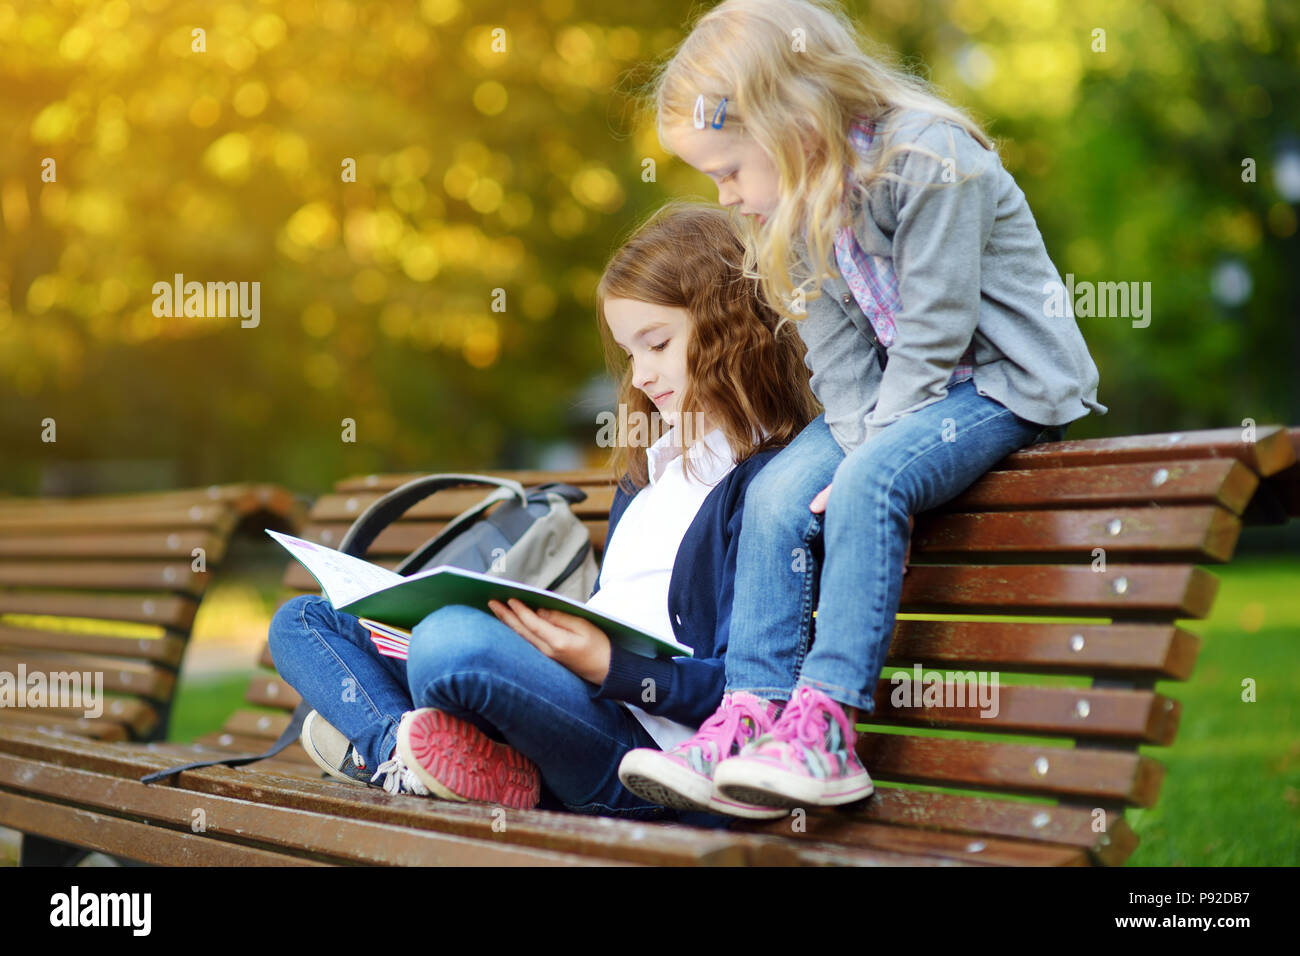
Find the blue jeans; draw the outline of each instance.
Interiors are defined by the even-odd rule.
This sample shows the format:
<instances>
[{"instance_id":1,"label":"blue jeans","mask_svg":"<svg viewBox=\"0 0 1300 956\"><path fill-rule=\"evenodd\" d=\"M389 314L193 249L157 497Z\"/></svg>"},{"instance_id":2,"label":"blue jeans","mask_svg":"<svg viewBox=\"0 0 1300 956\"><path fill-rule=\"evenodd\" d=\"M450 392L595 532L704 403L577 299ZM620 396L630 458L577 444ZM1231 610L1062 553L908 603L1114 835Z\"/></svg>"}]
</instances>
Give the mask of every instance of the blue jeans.
<instances>
[{"instance_id":1,"label":"blue jeans","mask_svg":"<svg viewBox=\"0 0 1300 956\"><path fill-rule=\"evenodd\" d=\"M947 397L898 420L845 456L820 415L758 473L747 488L739 547L726 667L728 692L746 691L768 699L787 700L797 685L813 686L845 706L857 707L864 716L874 712L874 691L886 658L900 598L910 516L942 505L969 487L999 460L1041 437L1059 438L1065 432L1020 418L997 401L979 394L972 379L950 387ZM833 485L824 515L809 512L808 504L826 485Z\"/></svg>"},{"instance_id":2,"label":"blue jeans","mask_svg":"<svg viewBox=\"0 0 1300 956\"><path fill-rule=\"evenodd\" d=\"M503 740L535 762L541 772L545 805L561 804L572 811L653 819L677 819L672 810L649 803L624 788L617 776L619 762L628 749L658 746L631 713L616 701L591 698L589 683L544 655L490 613L463 606L447 606L427 616L414 628L408 661L378 655L366 628L352 615L337 611L324 597L303 595L290 600L277 611L270 625L269 642L277 670L325 720L351 740L372 769L393 754L400 717L409 709L434 707L473 724L494 740Z\"/></svg>"}]
</instances>

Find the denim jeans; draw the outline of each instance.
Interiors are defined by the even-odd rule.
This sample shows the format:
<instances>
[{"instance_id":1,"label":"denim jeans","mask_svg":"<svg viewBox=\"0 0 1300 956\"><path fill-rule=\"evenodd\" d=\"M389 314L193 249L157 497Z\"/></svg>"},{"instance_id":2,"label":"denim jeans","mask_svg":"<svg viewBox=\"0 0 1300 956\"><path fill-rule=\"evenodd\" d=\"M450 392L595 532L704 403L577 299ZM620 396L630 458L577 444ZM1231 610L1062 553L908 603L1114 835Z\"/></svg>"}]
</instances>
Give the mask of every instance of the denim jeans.
<instances>
[{"instance_id":1,"label":"denim jeans","mask_svg":"<svg viewBox=\"0 0 1300 956\"><path fill-rule=\"evenodd\" d=\"M372 769L393 754L400 717L412 708L433 707L470 722L494 740L503 740L535 762L543 779L544 806L558 803L573 811L649 819L677 819L673 811L647 802L624 788L616 775L621 758L630 748L658 746L631 713L616 701L591 698L590 684L539 651L490 613L463 606L447 606L427 616L414 628L408 661L378 655L365 627L352 615L335 610L324 597L303 595L290 600L277 611L270 625L269 643L277 670L325 720L351 740Z\"/></svg>"},{"instance_id":2,"label":"denim jeans","mask_svg":"<svg viewBox=\"0 0 1300 956\"><path fill-rule=\"evenodd\" d=\"M910 516L945 503L966 489L1003 457L1041 438L1061 438L1065 430L1023 420L997 401L979 394L972 379L950 387L946 398L903 417L845 456L820 415L758 473L746 491L726 664L728 692L746 691L768 699L787 700L796 686L809 685L867 716L874 711L874 691L886 658L900 599ZM826 485L833 485L824 515L811 513L808 504Z\"/></svg>"}]
</instances>

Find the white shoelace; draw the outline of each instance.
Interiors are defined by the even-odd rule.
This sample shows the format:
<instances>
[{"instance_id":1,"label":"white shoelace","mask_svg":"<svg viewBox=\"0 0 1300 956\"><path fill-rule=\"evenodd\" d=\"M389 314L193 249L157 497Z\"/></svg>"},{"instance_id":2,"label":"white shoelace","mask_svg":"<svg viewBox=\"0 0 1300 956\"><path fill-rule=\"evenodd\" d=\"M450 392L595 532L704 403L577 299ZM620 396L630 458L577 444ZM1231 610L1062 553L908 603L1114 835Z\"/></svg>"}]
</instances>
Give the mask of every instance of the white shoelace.
<instances>
[{"instance_id":1,"label":"white shoelace","mask_svg":"<svg viewBox=\"0 0 1300 956\"><path fill-rule=\"evenodd\" d=\"M399 754L395 752L391 758L380 765L371 779L372 783L382 775L386 775L382 787L390 794L405 793L427 796L431 793L410 768L405 765Z\"/></svg>"}]
</instances>

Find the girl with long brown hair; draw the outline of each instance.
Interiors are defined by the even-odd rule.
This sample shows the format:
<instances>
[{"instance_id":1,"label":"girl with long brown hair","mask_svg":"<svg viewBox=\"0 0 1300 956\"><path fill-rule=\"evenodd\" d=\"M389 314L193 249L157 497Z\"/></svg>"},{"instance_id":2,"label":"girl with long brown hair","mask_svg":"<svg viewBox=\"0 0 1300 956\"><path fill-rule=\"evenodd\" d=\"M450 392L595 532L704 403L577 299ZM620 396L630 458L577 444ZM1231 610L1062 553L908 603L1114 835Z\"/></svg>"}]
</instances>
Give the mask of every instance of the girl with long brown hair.
<instances>
[{"instance_id":1,"label":"girl with long brown hair","mask_svg":"<svg viewBox=\"0 0 1300 956\"><path fill-rule=\"evenodd\" d=\"M745 490L754 473L817 414L798 337L761 301L753 281L742 276L743 246L722 209L678 202L656 211L613 255L598 286L598 325L619 389L611 464L617 480L600 576L589 604L692 648L693 655L655 660L626 652L589 621L562 613L494 602L491 614L461 605L439 609L414 627L407 661L376 655L364 627L320 597L298 597L279 610L271 626L271 646L277 669L317 710L304 725L303 744L332 777L455 800L483 800L514 807L534 807L544 793L570 810L644 817L663 816L664 808L627 790L618 778L619 761L633 748L671 748L692 735L722 700L726 644ZM708 809L773 817L772 811L731 802ZM339 694L340 685L359 688L349 701Z\"/></svg>"}]
</instances>

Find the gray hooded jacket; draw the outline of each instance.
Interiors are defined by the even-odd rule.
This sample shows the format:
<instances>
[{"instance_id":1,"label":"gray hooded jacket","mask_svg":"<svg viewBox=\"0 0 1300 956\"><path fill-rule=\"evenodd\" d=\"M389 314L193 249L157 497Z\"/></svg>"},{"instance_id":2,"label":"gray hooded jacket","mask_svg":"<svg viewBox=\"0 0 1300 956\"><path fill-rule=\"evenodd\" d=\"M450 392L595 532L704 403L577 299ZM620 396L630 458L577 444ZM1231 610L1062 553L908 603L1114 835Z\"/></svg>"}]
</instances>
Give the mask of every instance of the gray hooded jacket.
<instances>
[{"instance_id":1,"label":"gray hooded jacket","mask_svg":"<svg viewBox=\"0 0 1300 956\"><path fill-rule=\"evenodd\" d=\"M890 142L910 141L940 156L939 160L908 149L894 156L888 167L905 181L877 180L864 201L853 200L853 229L860 247L868 254L893 258L902 303L883 372L874 350L885 352L843 277L823 281L821 295L807 303L807 315L796 323L806 346L813 391L824 406L830 432L846 454L898 419L945 397L952 371L970 343L974 346L974 382L980 394L995 399L1020 417L1046 426L1067 424L1093 411L1103 415L1109 410L1096 400L1099 375L1070 307L1061 318L1045 306L1050 292L1061 283L1024 195L996 156L958 126L923 112L907 111L885 117L865 158L871 165Z\"/></svg>"}]
</instances>

